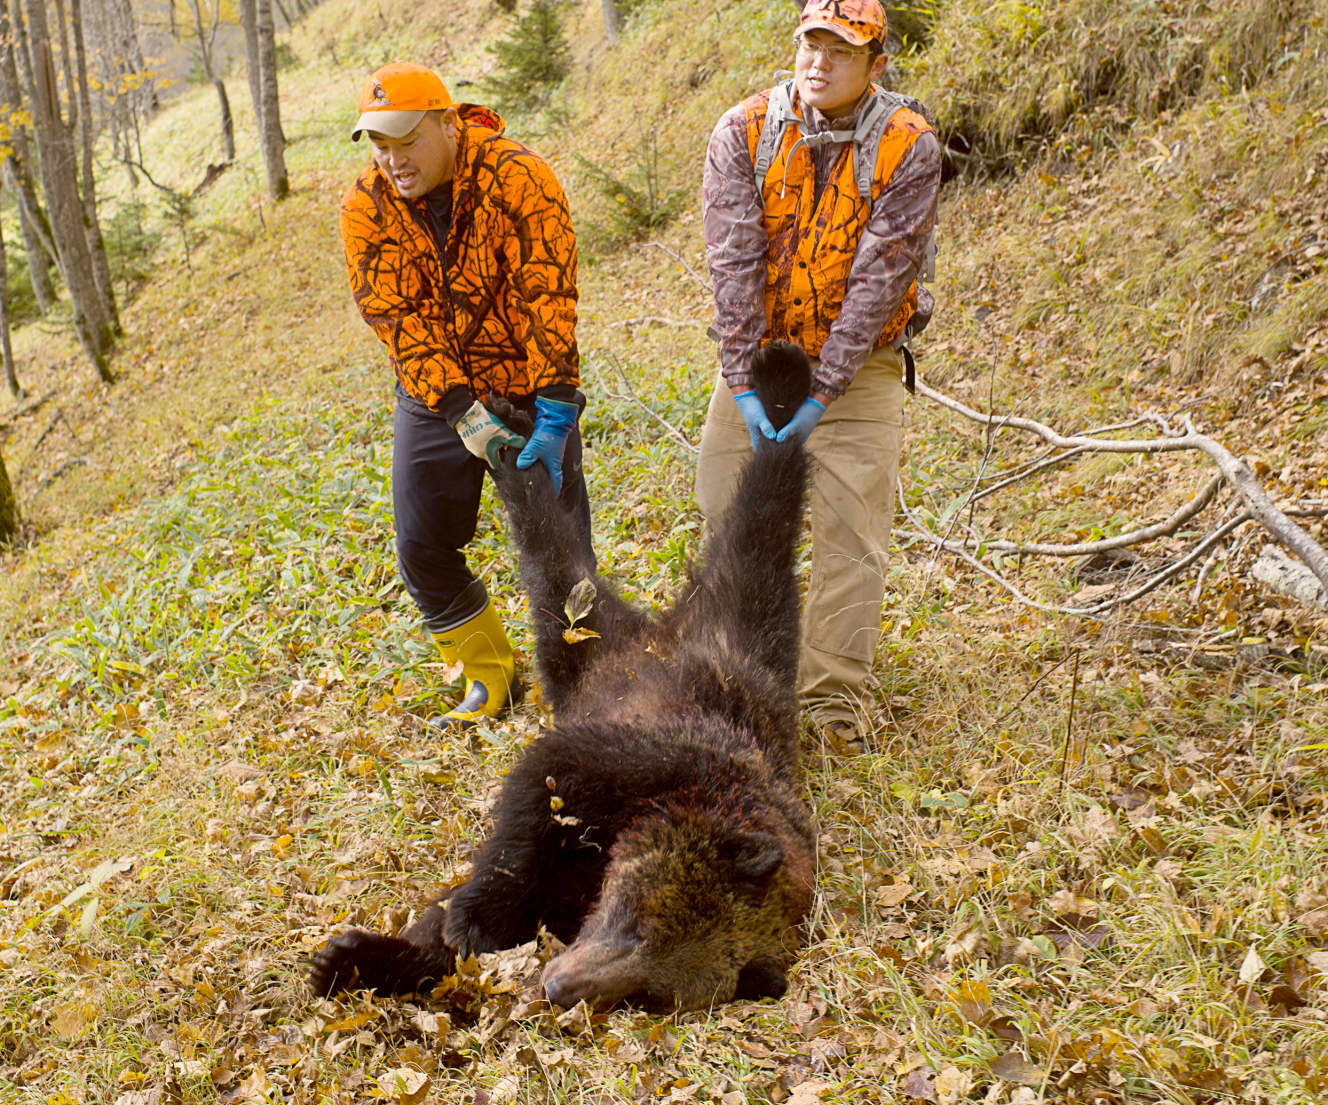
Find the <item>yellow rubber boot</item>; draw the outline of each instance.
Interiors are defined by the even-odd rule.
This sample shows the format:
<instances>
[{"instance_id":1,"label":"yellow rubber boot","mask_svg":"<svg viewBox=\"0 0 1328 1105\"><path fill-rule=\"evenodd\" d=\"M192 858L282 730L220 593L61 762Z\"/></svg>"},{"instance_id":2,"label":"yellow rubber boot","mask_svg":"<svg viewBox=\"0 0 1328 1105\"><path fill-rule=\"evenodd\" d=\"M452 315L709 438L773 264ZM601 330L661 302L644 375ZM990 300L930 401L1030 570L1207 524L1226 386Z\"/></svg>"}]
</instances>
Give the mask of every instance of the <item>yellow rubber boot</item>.
<instances>
[{"instance_id":1,"label":"yellow rubber boot","mask_svg":"<svg viewBox=\"0 0 1328 1105\"><path fill-rule=\"evenodd\" d=\"M515 658L495 607L491 600L478 615L433 637L444 660L462 665L465 688L463 699L440 719L440 724L453 724L463 729L499 716L510 703L519 700L519 687L515 679Z\"/></svg>"}]
</instances>

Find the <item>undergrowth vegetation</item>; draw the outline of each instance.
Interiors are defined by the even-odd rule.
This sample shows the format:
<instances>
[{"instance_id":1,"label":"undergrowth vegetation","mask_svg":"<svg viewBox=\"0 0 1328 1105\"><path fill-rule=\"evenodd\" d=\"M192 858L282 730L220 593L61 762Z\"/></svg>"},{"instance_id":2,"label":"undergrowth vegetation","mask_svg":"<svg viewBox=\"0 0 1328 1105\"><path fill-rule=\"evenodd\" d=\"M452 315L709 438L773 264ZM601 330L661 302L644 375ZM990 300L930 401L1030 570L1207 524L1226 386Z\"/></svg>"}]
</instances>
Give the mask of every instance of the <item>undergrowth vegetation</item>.
<instances>
[{"instance_id":1,"label":"undergrowth vegetation","mask_svg":"<svg viewBox=\"0 0 1328 1105\"><path fill-rule=\"evenodd\" d=\"M917 93L942 112L941 132L967 168L975 165L983 171L1007 171L1048 150L1068 156L1114 143L1128 126L1191 105L1206 94L1215 96L1252 89L1303 49L1307 37L1321 36L1324 10L1317 0L1270 3L1254 0L1218 3L1177 0L1003 0L991 5L960 1L946 5L927 50L913 54Z\"/></svg>"},{"instance_id":2,"label":"undergrowth vegetation","mask_svg":"<svg viewBox=\"0 0 1328 1105\"><path fill-rule=\"evenodd\" d=\"M277 209L264 202L253 136L240 129L241 160L196 200L188 256L153 200L108 189L133 264L116 385L103 389L52 326L26 326L14 336L30 399L0 411L0 435L27 527L0 574L0 1099L20 1105L165 1105L169 1102L723 1102L1317 1102L1328 1093L1328 657L1322 613L1266 591L1246 573L1262 537L1249 527L1207 568L1097 621L1035 612L930 547L901 517L874 686L876 747L849 759L808 743L804 779L822 838L815 913L786 998L681 1016L549 1011L532 990L545 945L483 958L417 1001L310 1000L300 960L348 923L393 929L424 896L463 876L499 777L546 718L538 702L465 737L438 738L422 724L456 693L455 673L436 660L395 577L389 488L390 390L384 358L348 301L336 228L336 199L364 155L346 136L361 73L398 54L435 64L458 89L482 76L511 19L490 3L323 3L296 29L282 87L294 195ZM983 171L946 186L935 320L919 345L921 375L974 405L1041 418L1069 433L1149 412L1193 419L1246 458L1277 501L1311 508L1328 498L1328 190L1324 3L951 3L930 5L897 71ZM516 111L508 124L550 158L567 186L578 226L611 225L607 181L630 184L649 147L654 204L685 196L669 217L583 240L580 341L584 356L586 465L600 565L638 602L664 602L700 545L691 469L715 365L695 198L704 143L718 114L789 60L790 5L639 0L612 50L602 42L597 3L584 0L566 22L574 64L552 100L567 117ZM912 401L903 488L919 525L1056 540L1115 534L1174 510L1209 474L1196 458L1078 458L967 509L971 488L1035 451ZM144 136L147 164L180 191L215 157L206 88L168 106ZM472 553L524 655L530 645L503 522L490 496ZM1011 556L999 566L1049 602L1093 587L1065 563ZM1140 554L1161 563L1211 523L1207 515ZM1324 543L1322 515L1300 519Z\"/></svg>"}]
</instances>

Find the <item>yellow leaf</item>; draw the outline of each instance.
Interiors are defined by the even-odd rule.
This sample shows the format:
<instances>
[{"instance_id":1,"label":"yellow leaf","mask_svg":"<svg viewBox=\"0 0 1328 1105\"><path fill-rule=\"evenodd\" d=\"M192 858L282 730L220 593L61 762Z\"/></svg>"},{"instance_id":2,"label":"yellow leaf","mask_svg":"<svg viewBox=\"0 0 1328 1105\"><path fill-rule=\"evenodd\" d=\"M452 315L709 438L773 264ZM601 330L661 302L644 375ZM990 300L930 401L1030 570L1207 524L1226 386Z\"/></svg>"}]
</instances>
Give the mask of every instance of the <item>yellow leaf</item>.
<instances>
[{"instance_id":1,"label":"yellow leaf","mask_svg":"<svg viewBox=\"0 0 1328 1105\"><path fill-rule=\"evenodd\" d=\"M347 1032L356 1030L376 1019L381 1015L378 1009L369 1006L348 1014L344 1017L327 1023L322 1028L326 1034L334 1031Z\"/></svg>"},{"instance_id":2,"label":"yellow leaf","mask_svg":"<svg viewBox=\"0 0 1328 1105\"><path fill-rule=\"evenodd\" d=\"M587 628L574 627L564 630L562 635L564 640L571 645L585 640L599 637L600 635L596 632Z\"/></svg>"},{"instance_id":3,"label":"yellow leaf","mask_svg":"<svg viewBox=\"0 0 1328 1105\"><path fill-rule=\"evenodd\" d=\"M1239 978L1242 983L1252 984L1258 981L1266 969L1266 965L1259 955L1256 948L1251 946L1248 951L1239 970Z\"/></svg>"},{"instance_id":4,"label":"yellow leaf","mask_svg":"<svg viewBox=\"0 0 1328 1105\"><path fill-rule=\"evenodd\" d=\"M908 882L899 882L880 888L877 893L878 904L883 907L891 907L899 905L913 893L914 889Z\"/></svg>"},{"instance_id":5,"label":"yellow leaf","mask_svg":"<svg viewBox=\"0 0 1328 1105\"><path fill-rule=\"evenodd\" d=\"M74 1042L84 1036L97 1019L97 1009L91 1002L73 1002L57 1008L51 1022L52 1029L58 1037L66 1042Z\"/></svg>"},{"instance_id":6,"label":"yellow leaf","mask_svg":"<svg viewBox=\"0 0 1328 1105\"><path fill-rule=\"evenodd\" d=\"M569 623L573 624L585 617L592 611L597 592L595 584L591 579L583 578L574 585L569 594L564 607L564 611L568 619Z\"/></svg>"}]
</instances>

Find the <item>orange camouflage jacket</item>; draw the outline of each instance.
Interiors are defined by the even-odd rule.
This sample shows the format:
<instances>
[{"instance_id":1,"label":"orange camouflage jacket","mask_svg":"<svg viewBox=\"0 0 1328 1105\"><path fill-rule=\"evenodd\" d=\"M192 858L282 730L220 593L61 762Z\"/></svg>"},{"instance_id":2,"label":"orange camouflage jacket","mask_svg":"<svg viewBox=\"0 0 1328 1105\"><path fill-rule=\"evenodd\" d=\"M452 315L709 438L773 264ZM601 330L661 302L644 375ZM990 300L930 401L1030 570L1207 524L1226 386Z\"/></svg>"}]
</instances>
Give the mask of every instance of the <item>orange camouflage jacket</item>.
<instances>
[{"instance_id":1,"label":"orange camouflage jacket","mask_svg":"<svg viewBox=\"0 0 1328 1105\"><path fill-rule=\"evenodd\" d=\"M440 409L446 394L462 386L476 399L493 392L512 398L523 398L548 385L579 385L579 361L575 335L577 288L577 247L565 196L550 167L534 153L503 134L504 122L497 113L478 105L461 104L451 218L441 255L430 225L426 199L403 200L375 164L365 169L342 198L340 221L350 285L360 313L386 347L402 389L429 408Z\"/></svg>"}]
</instances>

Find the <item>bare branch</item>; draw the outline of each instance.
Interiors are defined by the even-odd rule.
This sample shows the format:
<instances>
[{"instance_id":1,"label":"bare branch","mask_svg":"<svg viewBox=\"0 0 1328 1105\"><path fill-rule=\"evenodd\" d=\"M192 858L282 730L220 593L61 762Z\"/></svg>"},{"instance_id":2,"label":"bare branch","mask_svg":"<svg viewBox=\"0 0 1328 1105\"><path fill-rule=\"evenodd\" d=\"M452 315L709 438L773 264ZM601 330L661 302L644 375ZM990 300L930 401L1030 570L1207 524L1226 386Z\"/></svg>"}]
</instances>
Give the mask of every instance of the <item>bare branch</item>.
<instances>
[{"instance_id":1,"label":"bare branch","mask_svg":"<svg viewBox=\"0 0 1328 1105\"><path fill-rule=\"evenodd\" d=\"M1188 416L1185 420L1186 438L1212 459L1225 479L1234 486L1246 503L1249 514L1313 572L1324 589L1328 592L1328 553L1303 530L1278 509L1260 485L1247 465L1214 440L1197 432Z\"/></svg>"},{"instance_id":2,"label":"bare branch","mask_svg":"<svg viewBox=\"0 0 1328 1105\"><path fill-rule=\"evenodd\" d=\"M709 291L713 291L712 285L702 277L676 252L657 241L652 241L646 244L661 250L676 260L683 269Z\"/></svg>"},{"instance_id":3,"label":"bare branch","mask_svg":"<svg viewBox=\"0 0 1328 1105\"><path fill-rule=\"evenodd\" d=\"M1158 415L1153 418L1167 436L1144 439L1100 439L1082 435L1066 436L1035 420L1008 415L997 419L993 414L982 414L918 381L916 387L917 392L946 408L989 428L997 424L1034 433L1056 447L1065 449L1080 448L1101 452L1163 453L1190 450L1203 452L1214 462L1222 476L1237 492L1246 504L1246 517L1253 518L1277 540L1302 560L1328 591L1328 553L1270 500L1246 464L1213 439L1198 432L1187 415L1184 421L1184 432L1172 431Z\"/></svg>"},{"instance_id":4,"label":"bare branch","mask_svg":"<svg viewBox=\"0 0 1328 1105\"><path fill-rule=\"evenodd\" d=\"M1002 552L1060 557L1084 556L1126 547L1159 537L1173 535L1186 522L1201 512L1213 498L1222 481L1221 475L1211 478L1186 504L1162 521L1108 538L1095 541L1066 544L1046 543L1020 543L1002 540L982 542L990 550Z\"/></svg>"},{"instance_id":5,"label":"bare branch","mask_svg":"<svg viewBox=\"0 0 1328 1105\"><path fill-rule=\"evenodd\" d=\"M623 369L616 355L610 352L602 354L613 370L626 394L605 391L606 396L615 400L632 403L640 407L655 420L662 424L670 436L689 452L695 454L699 453L699 447L695 445L675 426L663 417L634 393Z\"/></svg>"},{"instance_id":6,"label":"bare branch","mask_svg":"<svg viewBox=\"0 0 1328 1105\"><path fill-rule=\"evenodd\" d=\"M934 546L939 545L1008 592L1020 603L1045 612L1088 617L1094 617L1133 601L1154 590L1181 572L1239 526L1250 520L1250 516L1244 511L1209 534L1188 552L1130 591L1089 606L1074 606L1045 603L1027 596L1008 580L970 554L961 542L949 541L927 531L923 522L907 505L900 490L899 500L901 511L916 528L912 531L896 531L897 539L915 539Z\"/></svg>"}]
</instances>

